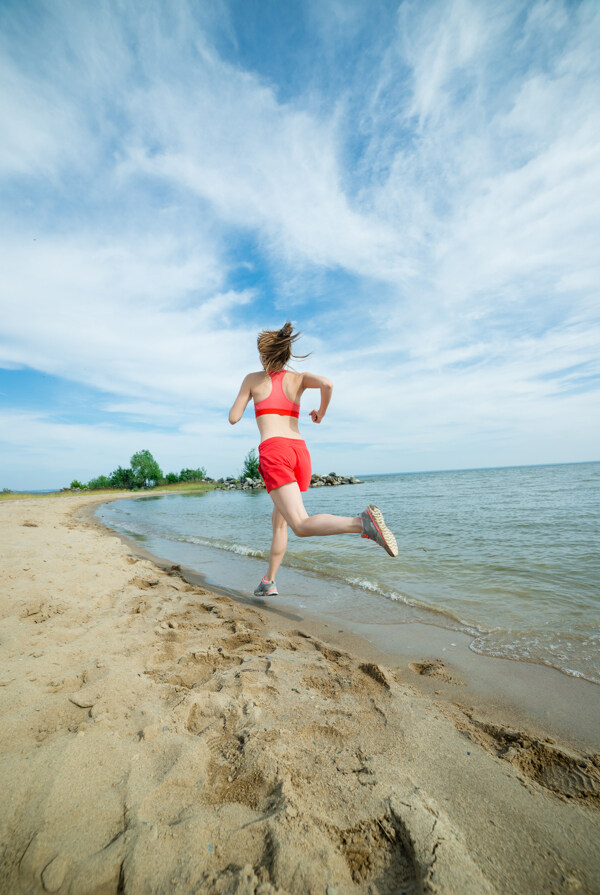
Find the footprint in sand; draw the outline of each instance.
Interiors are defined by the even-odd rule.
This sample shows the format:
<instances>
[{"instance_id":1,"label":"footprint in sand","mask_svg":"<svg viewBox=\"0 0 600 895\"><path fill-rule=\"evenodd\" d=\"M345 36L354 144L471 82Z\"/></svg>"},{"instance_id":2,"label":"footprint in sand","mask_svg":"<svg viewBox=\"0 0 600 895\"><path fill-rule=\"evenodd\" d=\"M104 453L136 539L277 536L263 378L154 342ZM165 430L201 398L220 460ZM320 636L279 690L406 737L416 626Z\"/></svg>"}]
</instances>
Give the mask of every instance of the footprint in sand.
<instances>
[{"instance_id":1,"label":"footprint in sand","mask_svg":"<svg viewBox=\"0 0 600 895\"><path fill-rule=\"evenodd\" d=\"M156 587L160 584L158 579L147 579L136 577L129 581L129 586L134 586L138 588L144 589L148 589Z\"/></svg>"},{"instance_id":2,"label":"footprint in sand","mask_svg":"<svg viewBox=\"0 0 600 895\"><path fill-rule=\"evenodd\" d=\"M362 663L359 667L362 672L386 690L390 690L390 683L386 674L380 666L374 663Z\"/></svg>"},{"instance_id":3,"label":"footprint in sand","mask_svg":"<svg viewBox=\"0 0 600 895\"><path fill-rule=\"evenodd\" d=\"M591 806L600 806L600 754L583 754L561 748L554 744L517 730L476 719L471 711L461 710L461 715L454 718L456 728L493 755L511 763L526 778L536 783L552 793L564 799L574 799Z\"/></svg>"},{"instance_id":4,"label":"footprint in sand","mask_svg":"<svg viewBox=\"0 0 600 895\"><path fill-rule=\"evenodd\" d=\"M263 748L258 748L245 731L238 728L239 720L233 714L221 715L224 726L223 732L219 735L210 737L207 743L211 756L208 768L208 775L211 780L210 790L206 794L207 801L214 804L237 803L268 816L279 809L283 800L283 782L277 779L273 764Z\"/></svg>"},{"instance_id":5,"label":"footprint in sand","mask_svg":"<svg viewBox=\"0 0 600 895\"><path fill-rule=\"evenodd\" d=\"M161 682L190 689L200 687L211 679L216 672L225 670L242 664L243 660L240 656L230 656L216 650L211 650L206 652L197 651L183 655L175 665L161 671L149 669L145 672L154 679Z\"/></svg>"},{"instance_id":6,"label":"footprint in sand","mask_svg":"<svg viewBox=\"0 0 600 895\"><path fill-rule=\"evenodd\" d=\"M339 832L340 846L349 869L354 884L359 887L356 891L369 893L373 890L370 882L377 880L377 892L413 892L417 882L415 868L409 852L404 846L397 822L392 815L385 814L375 819L362 821L353 827Z\"/></svg>"},{"instance_id":7,"label":"footprint in sand","mask_svg":"<svg viewBox=\"0 0 600 895\"><path fill-rule=\"evenodd\" d=\"M277 645L273 640L264 639L250 631L239 630L235 633L222 639L220 642L222 647L228 650L236 650L240 649L245 652L254 653L258 653L265 655L276 649Z\"/></svg>"},{"instance_id":8,"label":"footprint in sand","mask_svg":"<svg viewBox=\"0 0 600 895\"><path fill-rule=\"evenodd\" d=\"M420 662L409 663L409 668L414 672L421 676L428 677L458 686L464 686L464 682L452 675L447 669L443 661L439 658L434 660L424 660Z\"/></svg>"}]
</instances>

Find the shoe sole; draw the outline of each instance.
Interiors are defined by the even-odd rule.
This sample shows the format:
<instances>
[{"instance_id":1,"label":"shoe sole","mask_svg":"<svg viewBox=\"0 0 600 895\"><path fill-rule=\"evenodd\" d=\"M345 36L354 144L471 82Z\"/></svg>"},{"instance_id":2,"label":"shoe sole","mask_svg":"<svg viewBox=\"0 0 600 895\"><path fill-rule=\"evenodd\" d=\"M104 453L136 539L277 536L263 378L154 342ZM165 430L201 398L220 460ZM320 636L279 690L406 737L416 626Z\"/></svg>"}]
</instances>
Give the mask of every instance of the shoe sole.
<instances>
[{"instance_id":1,"label":"shoe sole","mask_svg":"<svg viewBox=\"0 0 600 895\"><path fill-rule=\"evenodd\" d=\"M381 512L376 506L368 505L367 510L373 523L376 527L382 539L383 544L381 544L389 555L393 557L397 557L399 553L396 540L391 531L387 528Z\"/></svg>"}]
</instances>

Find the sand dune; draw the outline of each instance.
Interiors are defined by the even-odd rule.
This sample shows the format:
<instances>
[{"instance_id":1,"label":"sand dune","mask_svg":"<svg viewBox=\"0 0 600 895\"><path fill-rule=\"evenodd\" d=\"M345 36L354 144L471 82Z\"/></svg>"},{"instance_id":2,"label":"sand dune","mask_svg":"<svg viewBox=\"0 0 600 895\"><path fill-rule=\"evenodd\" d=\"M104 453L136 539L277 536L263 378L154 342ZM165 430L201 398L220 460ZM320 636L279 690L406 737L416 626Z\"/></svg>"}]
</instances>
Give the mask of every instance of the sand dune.
<instances>
[{"instance_id":1,"label":"sand dune","mask_svg":"<svg viewBox=\"0 0 600 895\"><path fill-rule=\"evenodd\" d=\"M300 629L287 629L263 608L250 608L186 582L176 567L166 571L132 555L120 539L72 515L94 498L66 496L52 500L25 500L0 504L2 602L0 627L1 787L0 794L1 892L13 895L48 892L97 895L157 893L215 893L237 895L381 893L591 893L600 891L600 760L477 715L467 706L440 704L408 683L409 669L383 667L351 655ZM453 680L441 662L415 657L413 672Z\"/></svg>"}]
</instances>

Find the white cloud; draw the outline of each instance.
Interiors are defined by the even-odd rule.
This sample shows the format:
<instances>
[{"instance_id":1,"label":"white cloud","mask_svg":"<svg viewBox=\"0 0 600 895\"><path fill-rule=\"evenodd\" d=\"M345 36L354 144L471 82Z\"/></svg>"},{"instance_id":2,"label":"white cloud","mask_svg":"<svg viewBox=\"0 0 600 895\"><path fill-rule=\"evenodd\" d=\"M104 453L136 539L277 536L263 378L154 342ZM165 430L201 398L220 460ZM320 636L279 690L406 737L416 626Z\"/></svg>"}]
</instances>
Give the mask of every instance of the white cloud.
<instances>
[{"instance_id":1,"label":"white cloud","mask_svg":"<svg viewBox=\"0 0 600 895\"><path fill-rule=\"evenodd\" d=\"M118 395L176 401L180 406L221 405L228 397L238 377L234 373L222 370L223 358L234 352L249 363L254 360L253 335L234 323L236 310L252 301L251 292L215 292L220 275L217 259L169 236L117 240L98 245L92 234L68 238L45 237L26 246L23 239L4 238L0 276L3 316L0 343L0 364L6 366L27 365L50 374L72 379Z\"/></svg>"},{"instance_id":2,"label":"white cloud","mask_svg":"<svg viewBox=\"0 0 600 895\"><path fill-rule=\"evenodd\" d=\"M126 182L130 178L144 176L166 181L208 201L222 222L259 230L272 251L288 262L298 259L312 264L341 267L360 274L397 278L410 269L410 262L399 249L393 230L384 222L353 207L341 188L336 133L331 123L297 109L277 103L272 91L254 79L206 53L197 74L192 97L179 93L169 84L157 84L134 100L140 112L136 133L126 148L117 174ZM160 148L149 151L147 147L157 143Z\"/></svg>"}]
</instances>

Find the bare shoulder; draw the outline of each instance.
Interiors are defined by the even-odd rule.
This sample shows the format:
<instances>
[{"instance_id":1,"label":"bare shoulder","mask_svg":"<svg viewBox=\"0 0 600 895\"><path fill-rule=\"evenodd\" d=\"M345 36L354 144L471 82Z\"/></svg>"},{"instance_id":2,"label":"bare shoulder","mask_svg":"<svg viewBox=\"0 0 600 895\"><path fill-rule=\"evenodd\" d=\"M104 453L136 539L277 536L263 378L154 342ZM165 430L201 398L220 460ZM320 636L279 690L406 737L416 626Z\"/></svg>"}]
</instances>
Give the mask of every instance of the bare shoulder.
<instances>
[{"instance_id":1,"label":"bare shoulder","mask_svg":"<svg viewBox=\"0 0 600 895\"><path fill-rule=\"evenodd\" d=\"M246 387L254 398L257 391L260 393L264 390L266 379L264 370L248 373L244 381Z\"/></svg>"}]
</instances>

